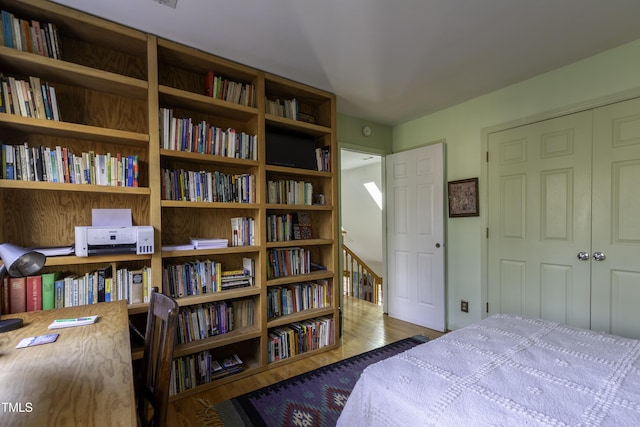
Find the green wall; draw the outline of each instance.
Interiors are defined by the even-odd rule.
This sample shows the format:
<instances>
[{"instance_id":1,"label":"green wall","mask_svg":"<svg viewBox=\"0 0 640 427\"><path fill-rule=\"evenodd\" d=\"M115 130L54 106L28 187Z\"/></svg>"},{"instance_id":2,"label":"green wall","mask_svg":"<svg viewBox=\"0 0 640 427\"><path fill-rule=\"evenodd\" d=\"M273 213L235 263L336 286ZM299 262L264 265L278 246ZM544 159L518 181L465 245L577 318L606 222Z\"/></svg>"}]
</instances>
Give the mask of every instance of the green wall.
<instances>
[{"instance_id":1,"label":"green wall","mask_svg":"<svg viewBox=\"0 0 640 427\"><path fill-rule=\"evenodd\" d=\"M420 146L429 141L446 140L446 181L475 177L480 177L481 217L447 219L447 325L449 329L456 329L480 319L482 315L481 306L484 302L482 276L485 272L482 259L485 254L486 194L483 162L486 145L482 135L489 128L520 120L524 121L535 116L541 117L560 111L571 111L595 104L607 99L615 99L623 96L640 95L640 40L633 42L469 101L397 126L392 129L392 150L397 152ZM460 299L469 300L469 313L460 312Z\"/></svg>"},{"instance_id":2,"label":"green wall","mask_svg":"<svg viewBox=\"0 0 640 427\"><path fill-rule=\"evenodd\" d=\"M381 155L385 155L391 153L392 145L392 131L391 127L377 124L353 117L341 114L337 114L337 139L339 148L373 153ZM361 129L365 126L369 126L371 130L370 136L364 136Z\"/></svg>"}]
</instances>

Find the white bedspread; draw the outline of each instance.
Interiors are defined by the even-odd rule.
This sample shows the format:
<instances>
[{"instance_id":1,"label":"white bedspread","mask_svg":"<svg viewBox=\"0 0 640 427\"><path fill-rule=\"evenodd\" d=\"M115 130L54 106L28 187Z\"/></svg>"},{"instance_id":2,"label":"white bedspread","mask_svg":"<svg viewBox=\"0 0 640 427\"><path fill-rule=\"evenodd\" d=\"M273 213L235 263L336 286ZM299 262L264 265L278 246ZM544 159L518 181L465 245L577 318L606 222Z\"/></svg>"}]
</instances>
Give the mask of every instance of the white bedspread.
<instances>
[{"instance_id":1,"label":"white bedspread","mask_svg":"<svg viewBox=\"0 0 640 427\"><path fill-rule=\"evenodd\" d=\"M362 426L491 426L498 427L537 426L640 426L640 341L570 327L552 322L511 315L496 315L446 335L366 368L353 390L337 423L345 427Z\"/></svg>"}]
</instances>

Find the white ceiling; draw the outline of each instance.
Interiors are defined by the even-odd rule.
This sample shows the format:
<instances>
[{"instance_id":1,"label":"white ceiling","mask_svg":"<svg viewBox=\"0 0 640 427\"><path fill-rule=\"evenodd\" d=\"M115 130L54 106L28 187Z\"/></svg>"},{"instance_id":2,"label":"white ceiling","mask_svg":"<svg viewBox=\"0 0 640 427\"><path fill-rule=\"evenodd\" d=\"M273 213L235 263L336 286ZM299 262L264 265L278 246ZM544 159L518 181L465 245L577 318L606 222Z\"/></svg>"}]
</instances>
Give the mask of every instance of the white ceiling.
<instances>
[{"instance_id":1,"label":"white ceiling","mask_svg":"<svg viewBox=\"0 0 640 427\"><path fill-rule=\"evenodd\" d=\"M640 1L636 0L178 0L175 10L151 0L58 0L57 2L257 68L333 92L337 95L338 112L380 124L395 125L470 99L640 38Z\"/></svg>"},{"instance_id":2,"label":"white ceiling","mask_svg":"<svg viewBox=\"0 0 640 427\"><path fill-rule=\"evenodd\" d=\"M375 164L380 165L381 161L381 156L375 155L368 153L362 153L360 152L342 149L340 152L340 165L342 171L349 170L361 167L373 165Z\"/></svg>"}]
</instances>

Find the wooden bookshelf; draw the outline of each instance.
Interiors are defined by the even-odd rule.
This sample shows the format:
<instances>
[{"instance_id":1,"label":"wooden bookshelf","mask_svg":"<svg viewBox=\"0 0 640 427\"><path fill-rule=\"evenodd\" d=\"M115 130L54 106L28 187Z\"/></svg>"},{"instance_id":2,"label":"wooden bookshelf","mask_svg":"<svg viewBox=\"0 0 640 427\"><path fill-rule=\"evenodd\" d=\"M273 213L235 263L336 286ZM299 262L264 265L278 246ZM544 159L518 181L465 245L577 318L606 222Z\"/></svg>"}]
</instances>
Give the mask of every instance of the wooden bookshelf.
<instances>
[{"instance_id":1,"label":"wooden bookshelf","mask_svg":"<svg viewBox=\"0 0 640 427\"><path fill-rule=\"evenodd\" d=\"M0 112L0 127L3 144L54 148L59 145L75 153L88 151L136 156L139 163L139 179L137 188L100 185L0 179L0 241L31 247L74 245L74 225L91 225L91 208L130 208L134 225L154 226L155 250L153 255L118 255L87 257L66 256L49 258L43 272L61 271L80 275L105 266L134 269L149 266L152 285L162 288L164 266L208 259L221 263L223 270L242 269L243 258L251 258L255 265L253 286L178 298L180 307L253 299L253 325L177 346L176 359L207 351L218 359L238 354L246 365L242 372L191 388L171 398L175 399L339 346L338 309L338 200L336 171L336 114L335 95L235 62L43 0L0 0L0 8L21 19L55 24L62 58L58 59L0 45L0 68L4 76L39 77L54 86L62 120L57 121ZM251 201L167 200L162 190L166 183L163 169L254 176ZM173 117L203 124L202 129L232 130L254 140L255 155L219 155L165 147L165 124L158 119L161 109L170 110ZM269 335L274 328L285 328L293 322L304 322L321 316L333 319L333 334L327 347L268 364L267 350ZM328 172L266 164L266 135L269 130L293 132L315 140L316 147L328 149L331 155ZM332 303L327 307L304 310L276 319L266 319L268 287L316 280L328 281ZM212 249L162 251L162 246L188 243L190 237L231 238L232 217L254 219L254 245ZM312 239L267 243L267 215L305 211L312 218ZM268 251L301 247L311 254L311 261L327 269L306 274L267 278ZM314 197L322 193L325 204L296 205L267 203L267 180L310 181ZM249 89L251 100L244 105L206 95L206 80L208 72ZM267 102L274 99L294 101L298 117L283 117L267 112ZM147 304L129 304L131 323L144 325ZM132 343L134 362L141 357L140 347Z\"/></svg>"}]
</instances>

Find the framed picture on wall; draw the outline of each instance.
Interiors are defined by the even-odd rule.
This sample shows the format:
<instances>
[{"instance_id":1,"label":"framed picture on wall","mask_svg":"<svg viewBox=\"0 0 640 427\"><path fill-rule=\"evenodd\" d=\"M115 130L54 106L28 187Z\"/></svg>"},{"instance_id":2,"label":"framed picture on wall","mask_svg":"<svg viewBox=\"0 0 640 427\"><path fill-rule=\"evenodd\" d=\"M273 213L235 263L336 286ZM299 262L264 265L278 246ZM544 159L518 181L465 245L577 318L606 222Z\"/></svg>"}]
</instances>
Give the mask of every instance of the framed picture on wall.
<instances>
[{"instance_id":1,"label":"framed picture on wall","mask_svg":"<svg viewBox=\"0 0 640 427\"><path fill-rule=\"evenodd\" d=\"M479 216L478 180L478 178L470 178L461 180L453 181L448 182L448 197L449 217L462 217Z\"/></svg>"}]
</instances>

